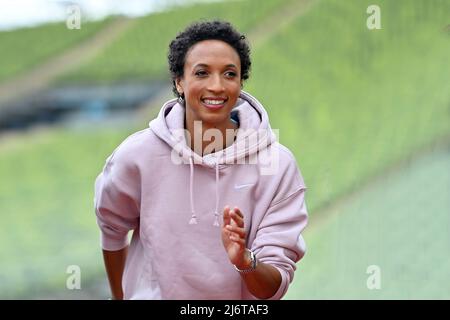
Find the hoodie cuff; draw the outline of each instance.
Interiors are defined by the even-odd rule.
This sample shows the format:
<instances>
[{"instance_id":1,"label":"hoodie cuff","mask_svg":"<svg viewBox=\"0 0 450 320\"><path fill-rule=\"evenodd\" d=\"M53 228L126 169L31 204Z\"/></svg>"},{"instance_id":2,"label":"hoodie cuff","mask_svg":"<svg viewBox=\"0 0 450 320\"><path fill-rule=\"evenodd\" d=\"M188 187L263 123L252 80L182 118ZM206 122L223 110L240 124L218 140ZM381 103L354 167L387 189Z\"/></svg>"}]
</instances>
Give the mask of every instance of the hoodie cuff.
<instances>
[{"instance_id":1,"label":"hoodie cuff","mask_svg":"<svg viewBox=\"0 0 450 320\"><path fill-rule=\"evenodd\" d=\"M122 249L128 246L128 240L126 235L122 238L117 239L103 232L101 232L101 245L103 250L110 251L117 251Z\"/></svg>"}]
</instances>

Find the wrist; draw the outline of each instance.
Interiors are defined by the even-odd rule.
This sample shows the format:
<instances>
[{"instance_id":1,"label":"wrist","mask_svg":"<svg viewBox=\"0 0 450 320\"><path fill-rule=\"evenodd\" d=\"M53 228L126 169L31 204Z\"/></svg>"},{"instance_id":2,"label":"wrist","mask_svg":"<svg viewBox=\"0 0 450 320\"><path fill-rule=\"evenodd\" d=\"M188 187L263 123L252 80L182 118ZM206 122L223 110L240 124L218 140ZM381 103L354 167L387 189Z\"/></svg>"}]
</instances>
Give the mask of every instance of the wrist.
<instances>
[{"instance_id":1,"label":"wrist","mask_svg":"<svg viewBox=\"0 0 450 320\"><path fill-rule=\"evenodd\" d=\"M251 258L250 250L246 249L245 248L243 255L243 257L239 263L234 264L235 267L242 270L250 268L252 263Z\"/></svg>"},{"instance_id":2,"label":"wrist","mask_svg":"<svg viewBox=\"0 0 450 320\"><path fill-rule=\"evenodd\" d=\"M241 263L237 264L234 265L234 266L236 270L237 271L241 273L247 273L251 272L255 270L257 266L257 260L255 254L251 251L247 249L246 249L244 253L244 256Z\"/></svg>"}]
</instances>

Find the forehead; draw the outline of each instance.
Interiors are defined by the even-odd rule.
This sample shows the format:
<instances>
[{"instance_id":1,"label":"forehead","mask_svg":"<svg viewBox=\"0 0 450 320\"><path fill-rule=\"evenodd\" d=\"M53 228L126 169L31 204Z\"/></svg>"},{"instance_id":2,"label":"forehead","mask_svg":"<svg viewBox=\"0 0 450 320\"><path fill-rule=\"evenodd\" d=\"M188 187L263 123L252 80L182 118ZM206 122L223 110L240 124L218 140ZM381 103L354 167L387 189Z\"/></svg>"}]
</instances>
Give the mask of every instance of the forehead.
<instances>
[{"instance_id":1,"label":"forehead","mask_svg":"<svg viewBox=\"0 0 450 320\"><path fill-rule=\"evenodd\" d=\"M240 59L238 54L235 49L224 41L216 40L205 40L197 43L191 47L188 51L186 55L185 66L189 67L193 67L198 64L206 64L210 66L220 66L229 64L233 64L240 68Z\"/></svg>"}]
</instances>

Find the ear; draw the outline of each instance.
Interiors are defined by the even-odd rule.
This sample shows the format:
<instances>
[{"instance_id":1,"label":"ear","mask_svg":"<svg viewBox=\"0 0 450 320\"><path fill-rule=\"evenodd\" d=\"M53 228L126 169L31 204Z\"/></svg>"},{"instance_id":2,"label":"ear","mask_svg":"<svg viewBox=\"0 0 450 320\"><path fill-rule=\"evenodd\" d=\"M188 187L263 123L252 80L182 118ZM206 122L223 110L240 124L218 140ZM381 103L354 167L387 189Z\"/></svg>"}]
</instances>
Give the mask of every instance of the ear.
<instances>
[{"instance_id":1,"label":"ear","mask_svg":"<svg viewBox=\"0 0 450 320\"><path fill-rule=\"evenodd\" d=\"M181 77L177 77L179 78L176 78L175 82L176 86L176 88L179 94L182 95L184 92L183 83L183 79Z\"/></svg>"}]
</instances>

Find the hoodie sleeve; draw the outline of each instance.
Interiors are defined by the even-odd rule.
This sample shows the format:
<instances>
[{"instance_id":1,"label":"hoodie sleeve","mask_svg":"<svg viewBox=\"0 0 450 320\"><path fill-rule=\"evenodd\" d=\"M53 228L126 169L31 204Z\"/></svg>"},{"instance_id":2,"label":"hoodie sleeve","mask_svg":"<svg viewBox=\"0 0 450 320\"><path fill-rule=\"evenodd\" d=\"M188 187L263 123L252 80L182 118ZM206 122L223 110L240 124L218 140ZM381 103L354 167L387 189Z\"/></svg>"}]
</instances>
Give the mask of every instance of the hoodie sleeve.
<instances>
[{"instance_id":1,"label":"hoodie sleeve","mask_svg":"<svg viewBox=\"0 0 450 320\"><path fill-rule=\"evenodd\" d=\"M95 193L94 202L96 217L101 233L101 245L104 250L112 251L116 251L121 249L128 245L128 241L127 236L129 231L134 229L139 225L140 204L139 177L137 168L127 159L126 154L121 155L119 151L118 154L114 154L107 160L103 170L97 178L95 184Z\"/></svg>"},{"instance_id":2,"label":"hoodie sleeve","mask_svg":"<svg viewBox=\"0 0 450 320\"><path fill-rule=\"evenodd\" d=\"M296 264L304 255L306 251L306 245L301 234L307 224L308 216L305 198L306 187L294 159L289 165L282 177L278 190L258 228L255 239L252 244L251 248L256 254L258 261L272 265L279 270L282 279L280 287L276 293L269 299L274 300L281 299L287 291L289 285L292 281L296 268Z\"/></svg>"}]
</instances>

